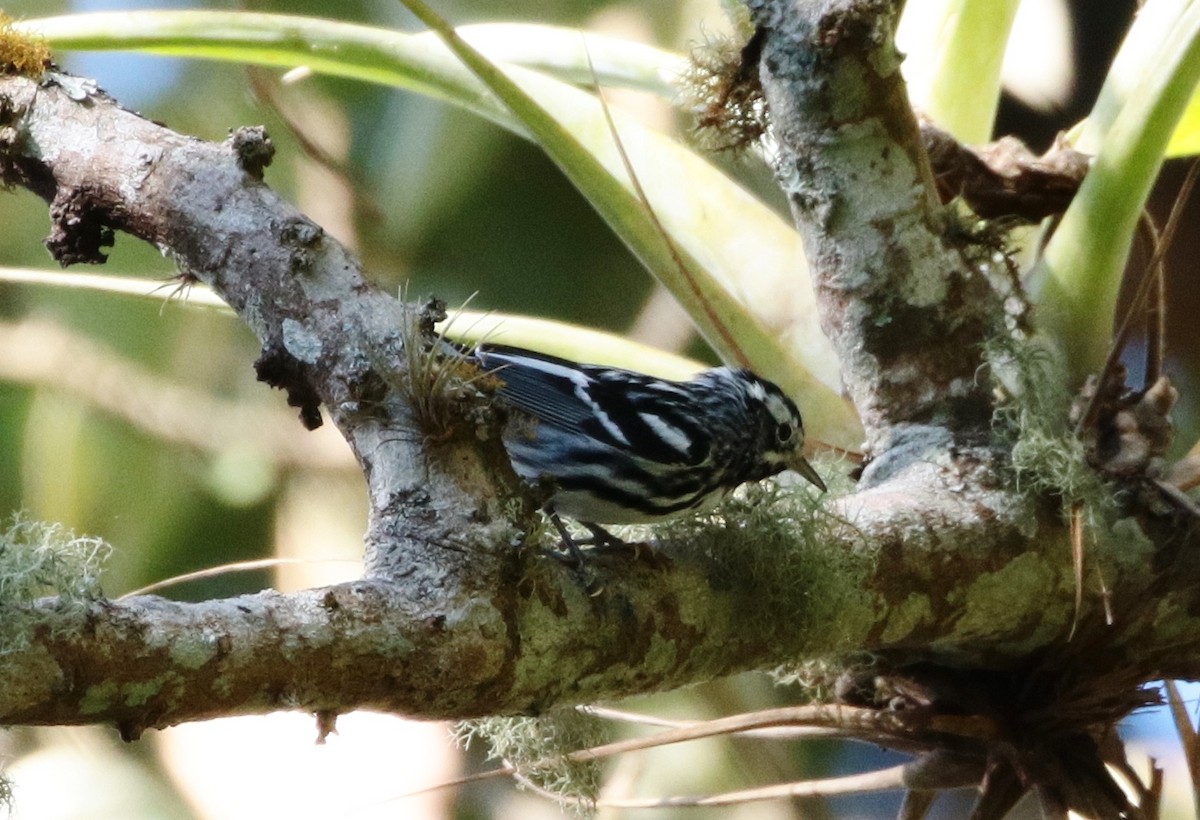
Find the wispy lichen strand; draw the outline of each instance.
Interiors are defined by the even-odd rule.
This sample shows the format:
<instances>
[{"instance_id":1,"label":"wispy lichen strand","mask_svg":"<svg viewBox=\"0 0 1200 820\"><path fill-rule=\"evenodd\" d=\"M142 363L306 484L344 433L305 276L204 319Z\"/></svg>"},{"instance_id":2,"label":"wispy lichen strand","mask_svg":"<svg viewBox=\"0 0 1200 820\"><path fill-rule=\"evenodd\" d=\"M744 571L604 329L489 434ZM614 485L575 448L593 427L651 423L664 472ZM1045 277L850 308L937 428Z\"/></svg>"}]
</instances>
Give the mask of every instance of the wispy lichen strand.
<instances>
[{"instance_id":1,"label":"wispy lichen strand","mask_svg":"<svg viewBox=\"0 0 1200 820\"><path fill-rule=\"evenodd\" d=\"M20 619L3 617L3 613L32 602L40 596L57 595L62 607L78 607L100 596L100 570L112 548L100 538L77 536L60 524L39 522L17 515L0 534L0 654L22 649L29 644L29 636L24 630Z\"/></svg>"}]
</instances>

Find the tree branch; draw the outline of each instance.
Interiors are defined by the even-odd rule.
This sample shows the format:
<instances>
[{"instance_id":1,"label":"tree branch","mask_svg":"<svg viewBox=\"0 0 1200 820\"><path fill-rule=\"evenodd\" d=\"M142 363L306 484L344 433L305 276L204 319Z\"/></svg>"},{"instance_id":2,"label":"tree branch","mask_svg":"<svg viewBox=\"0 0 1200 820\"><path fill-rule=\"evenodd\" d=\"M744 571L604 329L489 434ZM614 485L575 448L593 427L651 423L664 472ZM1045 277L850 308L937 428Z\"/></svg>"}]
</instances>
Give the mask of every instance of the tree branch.
<instances>
[{"instance_id":1,"label":"tree branch","mask_svg":"<svg viewBox=\"0 0 1200 820\"><path fill-rule=\"evenodd\" d=\"M762 0L749 3L762 36L760 74L778 147L776 169L804 242L821 310L822 327L840 355L845 382L868 431L868 451L881 452L896 444L890 438L912 425L939 425L952 430L957 438L980 440L988 433L992 411L988 385L976 377L983 361L983 343L1001 330L1001 299L984 269L949 238L949 212L940 204L920 132L908 101L893 37L898 5L890 0L814 0L800 4Z\"/></svg>"},{"instance_id":2,"label":"tree branch","mask_svg":"<svg viewBox=\"0 0 1200 820\"><path fill-rule=\"evenodd\" d=\"M537 550L535 521L499 440L490 397L466 393L450 400L448 434L427 436L411 400L403 305L368 282L354 257L261 182L270 145L259 131L242 130L221 146L187 138L125 110L103 95L69 93L53 78L0 77L0 175L50 201L54 227L48 245L60 261L98 260L112 227L154 243L223 297L261 340L260 378L286 390L308 426L318 424L320 404L349 442L368 482L367 581L325 589L183 605L148 597L70 608L58 600L0 601L5 626L29 640L6 653L0 672L0 723L118 722L125 733L213 715L295 708L331 713L367 706L433 718L520 712L665 688L818 655L871 652L900 664L919 660L979 667L1010 667L1051 646L1061 658L1090 649L1082 637L1063 649L1075 614L1070 542L1057 505L1018 492L1006 478L1007 455L991 434L991 386L977 375L983 343L1002 324L1001 293L948 239L890 46L890 5L759 3L755 11L765 31L762 70L790 195L814 264L826 328L839 350L877 457L857 492L816 506L802 490L753 491L718 517L659 529L659 563L596 558L602 592L590 597L573 571ZM1143 555L1131 557L1107 580L1126 617L1110 658L1149 657L1155 635L1199 635L1200 585L1154 576ZM1146 515L1141 523L1161 543L1176 532L1171 514ZM1098 599L1084 598L1084 627L1097 622Z\"/></svg>"}]
</instances>

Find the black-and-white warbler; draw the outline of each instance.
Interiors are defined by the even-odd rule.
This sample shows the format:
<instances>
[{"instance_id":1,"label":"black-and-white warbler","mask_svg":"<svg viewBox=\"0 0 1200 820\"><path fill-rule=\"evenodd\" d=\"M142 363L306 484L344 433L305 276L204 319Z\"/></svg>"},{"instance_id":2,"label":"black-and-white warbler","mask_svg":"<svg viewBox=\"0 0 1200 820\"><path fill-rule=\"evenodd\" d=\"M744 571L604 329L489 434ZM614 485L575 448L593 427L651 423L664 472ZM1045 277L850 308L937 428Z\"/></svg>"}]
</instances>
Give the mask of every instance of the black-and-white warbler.
<instances>
[{"instance_id":1,"label":"black-and-white warbler","mask_svg":"<svg viewBox=\"0 0 1200 820\"><path fill-rule=\"evenodd\" d=\"M547 509L588 525L653 522L711 508L737 486L792 469L824 491L824 483L803 455L804 430L798 409L780 388L746 370L721 367L706 371L687 381L670 381L618 368L584 364L517 348L483 345L474 353L482 367L502 382L498 393L518 410L505 432L505 444L517 474L530 482L553 481L553 492Z\"/></svg>"}]
</instances>

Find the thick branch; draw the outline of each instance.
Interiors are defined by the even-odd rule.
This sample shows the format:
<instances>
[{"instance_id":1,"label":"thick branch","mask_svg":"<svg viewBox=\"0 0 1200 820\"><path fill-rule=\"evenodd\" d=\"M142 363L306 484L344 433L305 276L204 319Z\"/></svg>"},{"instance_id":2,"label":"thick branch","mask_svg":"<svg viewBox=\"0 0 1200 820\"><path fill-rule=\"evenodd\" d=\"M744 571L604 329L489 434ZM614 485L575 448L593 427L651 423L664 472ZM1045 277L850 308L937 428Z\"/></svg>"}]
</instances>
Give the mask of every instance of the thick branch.
<instances>
[{"instance_id":1,"label":"thick branch","mask_svg":"<svg viewBox=\"0 0 1200 820\"><path fill-rule=\"evenodd\" d=\"M895 657L946 659L1001 664L1066 632L1071 617L1069 560L1064 546L1047 556L1026 553L1025 529L1034 518L1000 492L970 495L949 491L978 479L929 464L913 475L845 501L840 512L856 521L854 527L826 520L815 537L811 521L769 536L752 527L710 528L692 542L661 545L674 556L665 569L619 556L600 565L607 588L593 598L559 562L507 551L506 570L489 596L420 595L404 582L373 581L286 595L270 593L191 605L144 597L71 609L53 601L4 609L5 629L28 636L29 646L8 653L0 670L0 723L119 723L127 734L191 719L287 708L334 712L366 707L431 717L538 711L555 703L582 702L677 686L737 671L853 649L888 651ZM1050 600L1011 601L1009 586L1031 582ZM804 537L838 539L802 549ZM776 505L766 515L797 511Z\"/></svg>"},{"instance_id":2,"label":"thick branch","mask_svg":"<svg viewBox=\"0 0 1200 820\"><path fill-rule=\"evenodd\" d=\"M988 428L992 408L987 385L978 379L983 343L999 329L1000 301L984 273L945 237L948 216L938 200L929 163L907 97L892 36L897 5L893 0L811 0L803 3L763 0L750 3L762 37L760 74L769 107L772 132L778 143L777 173L802 234L821 309L822 326L840 354L845 382L866 426L871 451L886 450L899 425L946 425L959 436L979 438Z\"/></svg>"},{"instance_id":3,"label":"thick branch","mask_svg":"<svg viewBox=\"0 0 1200 820\"><path fill-rule=\"evenodd\" d=\"M0 81L10 128L2 160L6 181L30 188L51 203L52 231L47 244L60 262L103 261L100 250L111 225L168 251L184 273L210 284L254 331L264 348L257 366L261 379L286 390L308 426L320 424L318 402L331 415L363 466L370 484L372 519L368 542L368 566L395 575L436 566L435 576L480 575L479 565L499 569L489 545L509 540L511 525L503 521L490 476L513 479L501 469L480 469L481 459L508 463L497 440L489 449L477 446L474 429L466 431L467 446L450 441L428 459L408 409L386 385L390 374L402 373L400 335L404 322L401 304L366 281L356 259L260 180L271 149L259 130L245 128L220 146L180 135L121 108L101 94L79 101L53 83L8 76ZM446 551L447 544L459 544L463 551ZM489 530L479 521L502 522ZM462 539L476 535L474 546Z\"/></svg>"},{"instance_id":4,"label":"thick branch","mask_svg":"<svg viewBox=\"0 0 1200 820\"><path fill-rule=\"evenodd\" d=\"M20 610L6 609L3 635L27 634L30 646L7 655L0 669L0 724L117 723L127 737L146 729L215 716L292 709L333 712L369 708L433 718L534 711L554 702L580 702L708 677L723 662L712 657L722 641L733 656L763 656L766 647L744 645L757 640L728 603L718 612L706 611L710 598L686 605L679 586L702 587L704 580L686 572L675 574L656 599L610 595L591 600L582 589L569 589L565 599L546 576L511 583L506 611L489 600L415 601L403 586L371 580L286 595L272 592L191 605L146 596L70 607L50 599ZM518 609L526 623L503 620ZM642 583L644 596L656 584Z\"/></svg>"}]
</instances>

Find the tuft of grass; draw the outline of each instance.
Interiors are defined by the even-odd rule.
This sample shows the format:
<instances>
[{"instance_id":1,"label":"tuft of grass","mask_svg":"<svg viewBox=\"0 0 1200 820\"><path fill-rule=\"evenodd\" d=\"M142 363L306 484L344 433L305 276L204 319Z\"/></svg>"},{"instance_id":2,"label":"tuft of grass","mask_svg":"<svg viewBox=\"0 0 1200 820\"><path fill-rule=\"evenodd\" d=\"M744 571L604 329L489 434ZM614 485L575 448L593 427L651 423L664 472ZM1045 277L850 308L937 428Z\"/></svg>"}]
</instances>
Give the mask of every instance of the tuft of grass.
<instances>
[{"instance_id":1,"label":"tuft of grass","mask_svg":"<svg viewBox=\"0 0 1200 820\"><path fill-rule=\"evenodd\" d=\"M39 597L53 594L70 603L90 602L101 596L100 581L101 566L111 553L111 547L100 538L77 535L60 524L35 521L17 515L0 535L0 607L30 603Z\"/></svg>"},{"instance_id":2,"label":"tuft of grass","mask_svg":"<svg viewBox=\"0 0 1200 820\"><path fill-rule=\"evenodd\" d=\"M12 26L13 22L12 18L0 11L0 74L13 74L27 76L37 79L51 66L52 53L48 46L40 39L16 32Z\"/></svg>"},{"instance_id":3,"label":"tuft of grass","mask_svg":"<svg viewBox=\"0 0 1200 820\"><path fill-rule=\"evenodd\" d=\"M768 111L759 75L756 50L760 45L752 35L741 43L728 38L712 36L692 49L688 65L680 77L680 94L683 107L695 116L694 132L701 150L739 152L757 145L768 131Z\"/></svg>"},{"instance_id":4,"label":"tuft of grass","mask_svg":"<svg viewBox=\"0 0 1200 820\"><path fill-rule=\"evenodd\" d=\"M404 374L395 384L412 409L414 419L424 435L433 441L443 441L453 436L466 417L464 410L470 407L470 400L499 387L495 376L482 371L470 357L470 349L448 341L434 327L447 320L446 303L434 297L415 310L402 293L403 313L401 335ZM473 427L485 419L469 419ZM446 327L453 323L456 317L451 317Z\"/></svg>"},{"instance_id":5,"label":"tuft of grass","mask_svg":"<svg viewBox=\"0 0 1200 820\"><path fill-rule=\"evenodd\" d=\"M488 744L490 759L499 760L515 768L518 780L558 798L562 807L570 807L581 815L593 814L601 783L601 766L599 761L572 761L569 753L607 743L611 738L605 721L569 707L554 710L538 717L491 717L460 723L455 730L455 741L465 748L477 739Z\"/></svg>"},{"instance_id":6,"label":"tuft of grass","mask_svg":"<svg viewBox=\"0 0 1200 820\"><path fill-rule=\"evenodd\" d=\"M840 682L846 680L856 680L869 674L873 668L873 657L865 653L856 653L851 656L805 658L796 663L785 664L770 671L771 676L776 683L782 686L796 687L801 691L797 700L802 703L833 703L841 701Z\"/></svg>"},{"instance_id":7,"label":"tuft of grass","mask_svg":"<svg viewBox=\"0 0 1200 820\"><path fill-rule=\"evenodd\" d=\"M993 428L1010 449L1012 466L1018 486L1034 494L1050 494L1062 497L1066 511L1079 504L1097 507L1111 506L1112 489L1088 463L1085 445L1074 433L1069 416L1072 399L1065 359L1061 352L1045 338L1015 339L1002 335L989 342L985 352L999 398L993 420Z\"/></svg>"}]
</instances>

